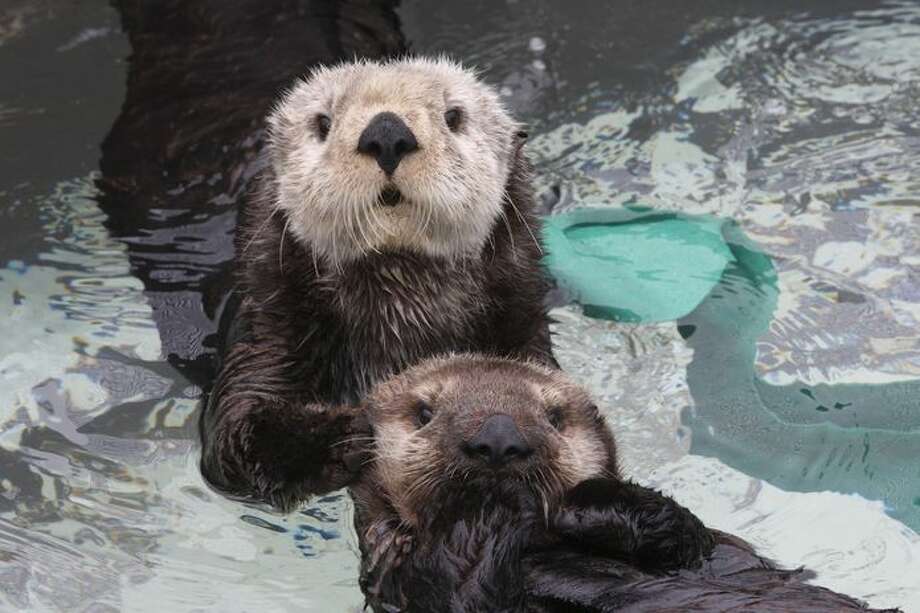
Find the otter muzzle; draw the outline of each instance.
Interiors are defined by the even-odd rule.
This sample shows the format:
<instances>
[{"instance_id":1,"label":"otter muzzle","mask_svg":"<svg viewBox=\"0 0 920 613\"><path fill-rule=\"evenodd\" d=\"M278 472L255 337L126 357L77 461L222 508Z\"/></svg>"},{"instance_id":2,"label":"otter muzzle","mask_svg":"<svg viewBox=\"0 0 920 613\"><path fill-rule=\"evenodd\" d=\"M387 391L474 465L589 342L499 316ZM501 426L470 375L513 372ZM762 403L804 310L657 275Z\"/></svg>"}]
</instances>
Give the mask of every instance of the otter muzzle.
<instances>
[{"instance_id":1,"label":"otter muzzle","mask_svg":"<svg viewBox=\"0 0 920 613\"><path fill-rule=\"evenodd\" d=\"M472 458L487 462L495 466L500 466L516 460L525 458L531 454L533 450L524 439L514 420L509 415L499 414L489 418L471 440L464 442L463 451Z\"/></svg>"}]
</instances>

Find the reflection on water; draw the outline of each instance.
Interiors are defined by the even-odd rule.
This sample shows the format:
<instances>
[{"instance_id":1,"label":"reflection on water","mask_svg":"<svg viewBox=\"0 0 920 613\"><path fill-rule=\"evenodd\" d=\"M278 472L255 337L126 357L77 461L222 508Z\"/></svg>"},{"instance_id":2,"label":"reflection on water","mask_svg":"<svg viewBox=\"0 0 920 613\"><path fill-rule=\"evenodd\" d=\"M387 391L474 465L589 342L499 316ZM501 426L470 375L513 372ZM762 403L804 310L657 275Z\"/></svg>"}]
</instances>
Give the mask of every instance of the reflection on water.
<instances>
[{"instance_id":1,"label":"reflection on water","mask_svg":"<svg viewBox=\"0 0 920 613\"><path fill-rule=\"evenodd\" d=\"M348 533L349 506L342 496L319 500L297 516L276 518L221 499L209 492L198 474L194 425L199 393L161 361L160 339L139 283L129 272L124 246L108 237L90 178L63 185L40 205L47 237L31 266L15 260L0 272L4 354L0 359L2 430L0 437L0 550L4 604L12 609L76 611L91 602L136 611L189 610L204 605L222 610L243 610L273 605L287 609L314 601L317 610L329 610L330 603L356 602L356 560L350 541L339 536ZM334 586L318 594L305 593L297 574L287 569L305 556L324 558L312 573L317 585Z\"/></svg>"},{"instance_id":2,"label":"reflection on water","mask_svg":"<svg viewBox=\"0 0 920 613\"><path fill-rule=\"evenodd\" d=\"M913 579L920 570L920 475L916 467L920 361L920 190L916 180L920 148L916 93L920 78L920 55L910 53L920 13L916 7L900 6L833 19L814 19L806 15L775 22L754 19L707 49L677 74L673 104L655 108L628 107L564 125L534 139L545 165L540 179L560 192L559 210L601 201L622 204L635 200L662 208L734 218L773 260L779 296L766 297L742 279L712 308L687 318L688 332L706 322L723 332L677 340L695 353L684 371L678 361L673 379L689 385L689 391L673 385L671 410L684 406L690 452L714 457L711 461L689 454L662 468L643 459L652 440L675 442L673 425L650 435L644 447L627 447L626 454L637 454L635 474L649 477L698 509L708 521L752 538L768 552L789 564L806 561L819 571L818 582L870 598L875 603L920 607ZM647 397L657 401L661 391L645 390L610 406L615 421L635 430L635 418L622 419L623 412L643 411ZM745 341L744 320L765 315L753 341L754 372L735 348ZM630 139L652 114L661 127L645 139ZM571 353L600 350L579 335L572 339ZM562 360L570 369L595 370L597 365ZM775 485L812 494L773 495ZM744 521L745 508L756 509L754 518ZM868 497L829 495L823 489ZM744 504L728 504L732 496L743 496ZM701 498L723 503L696 506ZM906 526L883 515L887 512L906 522ZM793 543L812 547L809 556ZM769 485L739 472L771 480Z\"/></svg>"},{"instance_id":3,"label":"reflection on water","mask_svg":"<svg viewBox=\"0 0 920 613\"><path fill-rule=\"evenodd\" d=\"M902 412L847 413L831 390L842 384L909 385L920 377L920 63L920 9L908 3L826 2L805 13L799 3L728 3L714 14L659 2L616 4L548 0L427 4L406 0L401 11L405 31L419 52L447 50L477 62L533 126L530 150L537 163L541 198L549 211L639 202L663 209L735 219L775 268L775 307L752 339L750 375L768 402L768 389L805 389L801 404L771 404L786 424L856 417L864 427L916 431L917 401L906 398ZM222 499L205 488L198 472L193 422L200 390L164 362L164 347L140 283L131 274L124 245L109 238L94 199L93 173L101 133L83 141L68 131L56 157L21 150L31 133L50 143L59 125L80 125L77 110L29 114L20 91L0 90L0 179L0 540L0 610L98 611L117 610L344 610L360 602L349 500L333 495L285 518ZM670 491L713 524L747 537L782 562L815 568L820 582L881 604L919 611L920 541L905 506L918 503L916 463L906 447L902 479L882 470L860 476L875 489L843 488L831 482L791 483L725 452L734 439L719 428L745 429L748 407L725 404L726 419L708 422L704 353L686 326L695 322L615 323L586 317L576 305L554 310L559 360L595 391L615 426L629 472ZM42 80L81 54L120 80L120 69L98 61L126 51L110 9L97 7L77 15L52 3L17 1L0 8L0 69L14 70L5 50L32 45L48 66L21 77ZM816 477L824 464L847 466L809 446L776 439L774 447ZM81 90L73 77L50 95L40 80L43 106ZM223 242L188 247L208 258ZM192 220L225 232L227 220ZM769 469L771 439L764 438L761 459ZM881 438L877 453L890 455L896 448Z\"/></svg>"}]
</instances>

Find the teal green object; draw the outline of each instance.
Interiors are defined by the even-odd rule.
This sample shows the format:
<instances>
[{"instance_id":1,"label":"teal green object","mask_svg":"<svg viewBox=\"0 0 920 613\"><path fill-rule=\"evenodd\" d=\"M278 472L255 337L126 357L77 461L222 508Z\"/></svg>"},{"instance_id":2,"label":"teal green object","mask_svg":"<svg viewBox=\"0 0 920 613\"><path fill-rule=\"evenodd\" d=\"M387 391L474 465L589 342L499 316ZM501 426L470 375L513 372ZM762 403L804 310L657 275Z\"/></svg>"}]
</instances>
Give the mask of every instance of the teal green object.
<instances>
[{"instance_id":1,"label":"teal green object","mask_svg":"<svg viewBox=\"0 0 920 613\"><path fill-rule=\"evenodd\" d=\"M692 429L691 453L715 457L733 467L789 491L830 491L857 493L869 499L883 500L889 513L912 528L920 531L920 463L916 462L920 444L920 380L878 384L805 384L773 385L760 378L756 368L757 339L767 331L778 303L779 291L776 272L769 258L730 221L722 230L735 257L710 295L692 313L678 321L678 330L694 353L686 372L694 409L683 414L683 423Z\"/></svg>"},{"instance_id":2,"label":"teal green object","mask_svg":"<svg viewBox=\"0 0 920 613\"><path fill-rule=\"evenodd\" d=\"M730 220L637 208L620 209L584 209L544 219L545 266L591 317L624 321L674 321L694 355L687 369L687 382L695 405L681 419L692 431L691 453L714 457L739 470L790 491L833 491L854 493L886 503L886 511L916 530L920 530L920 380L881 384L809 384L771 385L760 377L756 367L757 339L768 330L778 303L779 289L772 261Z\"/></svg>"},{"instance_id":3,"label":"teal green object","mask_svg":"<svg viewBox=\"0 0 920 613\"><path fill-rule=\"evenodd\" d=\"M646 208L589 208L544 218L543 229L544 263L551 274L583 307L586 315L597 318L631 322L675 320L687 314L700 304L718 282L733 256L722 236L723 220L712 217L659 212Z\"/></svg>"}]
</instances>

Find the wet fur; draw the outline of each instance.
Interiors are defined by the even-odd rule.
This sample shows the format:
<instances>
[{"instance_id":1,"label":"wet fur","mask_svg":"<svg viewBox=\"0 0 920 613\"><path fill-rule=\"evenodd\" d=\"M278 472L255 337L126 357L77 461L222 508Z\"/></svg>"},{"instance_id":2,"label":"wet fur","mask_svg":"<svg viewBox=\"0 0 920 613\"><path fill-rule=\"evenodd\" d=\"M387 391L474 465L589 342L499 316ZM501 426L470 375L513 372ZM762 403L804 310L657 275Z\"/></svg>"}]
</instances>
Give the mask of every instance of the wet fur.
<instances>
[{"instance_id":1,"label":"wet fur","mask_svg":"<svg viewBox=\"0 0 920 613\"><path fill-rule=\"evenodd\" d=\"M473 350L553 364L544 299L548 286L539 263L541 252L533 236L538 235L529 165L521 149L521 139L508 133L504 187L499 193L499 212L474 251L440 255L425 249L382 249L349 259L333 258L306 240L308 233L295 231L298 222L281 203L278 172L286 172L284 165L268 164L259 180L257 189L242 211L236 238L237 298L240 305L233 317L239 334L224 354L219 374L201 418L202 473L212 485L226 494L265 501L281 509L290 509L310 494L337 489L354 479L355 457L368 430L357 422L328 420L359 401L375 383L427 357L445 352ZM510 130L517 128L508 120L503 124Z\"/></svg>"},{"instance_id":2,"label":"wet fur","mask_svg":"<svg viewBox=\"0 0 920 613\"><path fill-rule=\"evenodd\" d=\"M414 471L404 452L377 453L364 478L352 487L362 559L361 586L373 611L547 613L634 611L803 611L822 612L867 610L856 600L804 582L813 575L804 571L778 569L738 538L706 528L691 512L660 493L622 479L617 472L614 441L602 419L597 420L585 393L559 373L530 365L469 356L456 356L419 365L380 385L369 398L367 416L383 448L400 447L395 437L419 438L419 432L429 429L418 449L427 451L428 473ZM469 435L484 418L497 412L513 416L527 442L548 447L545 453L538 449L513 472L497 472L468 463L460 472L450 471L445 460L459 441L450 433L459 428L461 437ZM564 407L567 424L558 433L563 439L574 435L599 441L610 457L585 464L585 473L595 473L577 484L561 476L552 482L565 485L564 492L527 478L533 470L560 471L558 447L539 426L549 407ZM401 492L433 474L432 484L407 512L400 507ZM407 421L420 398L431 404L435 417L422 428ZM467 432L451 418L456 414L472 424Z\"/></svg>"},{"instance_id":3,"label":"wet fur","mask_svg":"<svg viewBox=\"0 0 920 613\"><path fill-rule=\"evenodd\" d=\"M700 568L667 573L643 571L618 559L575 548L564 542L525 553L522 557L528 603L521 611L538 611L555 613L672 612L696 612L821 613L871 610L860 601L805 582L814 574L801 570L779 569L734 537L713 531L716 545Z\"/></svg>"},{"instance_id":4,"label":"wet fur","mask_svg":"<svg viewBox=\"0 0 920 613\"><path fill-rule=\"evenodd\" d=\"M533 499L480 496L472 492L441 496L430 501L426 520L417 533L410 533L396 521L377 528L381 533L364 541L361 586L373 611L420 613L429 611L527 613L579 613L721 611L821 613L870 610L860 601L805 582L814 575L804 570L780 570L738 538L706 528L687 510L661 494L637 485L608 479L593 479L580 485L546 524Z\"/></svg>"},{"instance_id":5,"label":"wet fur","mask_svg":"<svg viewBox=\"0 0 920 613\"><path fill-rule=\"evenodd\" d=\"M506 492L504 496L490 492L477 492L482 498L472 505L467 492L456 491L451 495L440 495L430 501L430 507L417 528L410 530L395 520L390 524L375 524L371 531L380 534L362 540L362 569L360 582L369 606L375 611L421 611L481 612L521 611L525 600L523 562L524 548L539 524L539 510L533 499Z\"/></svg>"},{"instance_id":6,"label":"wet fur","mask_svg":"<svg viewBox=\"0 0 920 613\"><path fill-rule=\"evenodd\" d=\"M590 396L560 371L534 363L456 354L447 358L430 359L377 386L365 403L374 434L374 460L369 479L386 493L385 501L405 523L415 525L425 520L432 497L452 487L470 488L467 480L475 477L477 468L462 448L492 415L503 414L513 418L524 440L531 445L532 454L526 463L515 463L515 471L493 475L501 486L505 478L526 480L538 494L544 507L554 504L567 490L586 478L603 475L617 477L615 442ZM421 429L416 419L419 402L430 408L434 416L431 423ZM549 414L555 411L560 418L561 430L550 423ZM486 494L490 488L479 487Z\"/></svg>"}]
</instances>

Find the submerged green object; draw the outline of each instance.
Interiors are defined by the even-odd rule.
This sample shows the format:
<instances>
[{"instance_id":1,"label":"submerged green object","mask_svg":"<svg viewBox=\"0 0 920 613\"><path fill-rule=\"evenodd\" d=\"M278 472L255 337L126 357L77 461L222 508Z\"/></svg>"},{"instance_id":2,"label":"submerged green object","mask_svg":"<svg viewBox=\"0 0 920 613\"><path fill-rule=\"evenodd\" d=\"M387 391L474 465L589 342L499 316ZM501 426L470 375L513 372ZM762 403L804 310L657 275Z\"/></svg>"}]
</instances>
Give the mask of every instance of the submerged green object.
<instances>
[{"instance_id":1,"label":"submerged green object","mask_svg":"<svg viewBox=\"0 0 920 613\"><path fill-rule=\"evenodd\" d=\"M758 339L768 331L778 304L780 289L771 259L735 225L727 223L723 232L734 256L721 281L697 309L677 322L679 331L694 354L687 368L687 380L695 409L682 413L683 423L692 429L691 453L716 457L730 466L790 491L831 491L857 493L869 499L884 500L886 511L912 528L920 531L920 472L915 461L920 444L920 379L880 384L825 383L811 384L800 381L784 385L771 385L759 376L756 360Z\"/></svg>"},{"instance_id":2,"label":"submerged green object","mask_svg":"<svg viewBox=\"0 0 920 613\"><path fill-rule=\"evenodd\" d=\"M803 381L777 386L763 380L756 365L757 341L768 330L778 305L779 284L772 260L730 220L645 209L584 209L544 219L545 264L561 285L569 289L588 316L625 321L674 321L694 356L687 367L687 383L693 399L693 410L682 412L682 422L692 430L690 453L714 457L745 473L791 491L840 491L886 502L886 511L912 528L920 531L920 471L915 460L920 444L920 380L878 384L810 384Z\"/></svg>"},{"instance_id":3,"label":"submerged green object","mask_svg":"<svg viewBox=\"0 0 920 613\"><path fill-rule=\"evenodd\" d=\"M587 316L620 321L662 321L675 320L689 313L706 297L718 282L733 256L722 235L723 220L714 217L690 215L634 207L630 208L588 208L544 218L543 242L546 253L544 263L551 274L583 307Z\"/></svg>"}]
</instances>

